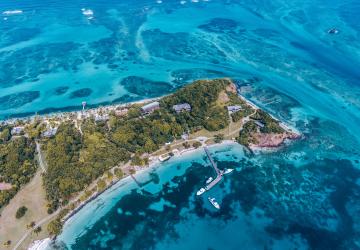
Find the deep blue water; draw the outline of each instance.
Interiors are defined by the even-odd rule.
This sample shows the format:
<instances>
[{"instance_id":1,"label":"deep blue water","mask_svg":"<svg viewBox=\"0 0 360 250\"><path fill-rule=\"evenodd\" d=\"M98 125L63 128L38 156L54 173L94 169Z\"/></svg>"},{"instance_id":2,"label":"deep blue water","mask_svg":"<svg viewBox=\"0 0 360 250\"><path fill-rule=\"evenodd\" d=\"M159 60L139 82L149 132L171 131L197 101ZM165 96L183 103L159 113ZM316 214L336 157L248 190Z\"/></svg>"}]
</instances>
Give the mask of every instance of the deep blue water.
<instances>
[{"instance_id":1,"label":"deep blue water","mask_svg":"<svg viewBox=\"0 0 360 250\"><path fill-rule=\"evenodd\" d=\"M222 208L218 213L210 207L205 198L198 199L194 194L211 172L201 153L172 161L152 174L146 173L139 177L144 182L151 180L142 191L127 179L84 209L67 224L57 243L72 249L336 249L360 249L360 2L355 0L335 1L284 0L264 1L236 0L187 2L181 5L180 0L146 1L70 1L28 0L18 1L2 0L0 4L0 12L17 9L23 10L22 14L10 15L0 14L0 119L10 117L80 108L82 100L94 105L135 100L166 94L195 79L222 77L232 77L236 82L244 95L277 117L286 121L304 133L305 138L275 152L249 156L244 155L240 146L212 148L220 166L236 166L237 170L211 192L221 201ZM93 10L92 19L82 13L82 8ZM337 35L329 35L327 30L334 27L340 29Z\"/></svg>"}]
</instances>

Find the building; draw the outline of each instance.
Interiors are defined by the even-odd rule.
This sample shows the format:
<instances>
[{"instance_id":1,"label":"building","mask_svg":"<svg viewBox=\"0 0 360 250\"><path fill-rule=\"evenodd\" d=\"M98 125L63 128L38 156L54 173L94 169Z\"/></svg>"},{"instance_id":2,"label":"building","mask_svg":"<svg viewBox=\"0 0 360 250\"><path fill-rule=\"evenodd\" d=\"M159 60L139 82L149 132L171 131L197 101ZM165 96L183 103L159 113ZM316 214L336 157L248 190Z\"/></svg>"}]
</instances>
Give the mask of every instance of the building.
<instances>
[{"instance_id":1,"label":"building","mask_svg":"<svg viewBox=\"0 0 360 250\"><path fill-rule=\"evenodd\" d=\"M233 105L235 106L227 106L227 109L230 114L234 113L241 110L242 108L242 107L238 105Z\"/></svg>"},{"instance_id":2,"label":"building","mask_svg":"<svg viewBox=\"0 0 360 250\"><path fill-rule=\"evenodd\" d=\"M22 126L16 126L18 127L13 127L11 131L11 135L19 135L24 131L24 127Z\"/></svg>"},{"instance_id":3,"label":"building","mask_svg":"<svg viewBox=\"0 0 360 250\"><path fill-rule=\"evenodd\" d=\"M58 129L56 126L55 128L51 128L43 132L42 135L44 137L49 137L47 138L55 136Z\"/></svg>"},{"instance_id":4,"label":"building","mask_svg":"<svg viewBox=\"0 0 360 250\"><path fill-rule=\"evenodd\" d=\"M123 108L125 109L115 110L115 115L121 117L122 116L126 116L128 112L128 109L127 108Z\"/></svg>"},{"instance_id":5,"label":"building","mask_svg":"<svg viewBox=\"0 0 360 250\"><path fill-rule=\"evenodd\" d=\"M107 114L95 114L94 116L94 120L97 122L110 120L109 119L109 115Z\"/></svg>"},{"instance_id":6,"label":"building","mask_svg":"<svg viewBox=\"0 0 360 250\"><path fill-rule=\"evenodd\" d=\"M191 105L188 103L181 103L183 104L178 104L173 106L173 110L174 109L176 113L180 113L184 111L189 111L187 112L191 111Z\"/></svg>"},{"instance_id":7,"label":"building","mask_svg":"<svg viewBox=\"0 0 360 250\"><path fill-rule=\"evenodd\" d=\"M254 120L255 123L258 127L263 128L265 125L261 122L257 120Z\"/></svg>"},{"instance_id":8,"label":"building","mask_svg":"<svg viewBox=\"0 0 360 250\"><path fill-rule=\"evenodd\" d=\"M153 102L146 105L142 107L141 108L141 112L144 114L149 114L156 110L158 110L160 107L160 103L156 101L157 102Z\"/></svg>"},{"instance_id":9,"label":"building","mask_svg":"<svg viewBox=\"0 0 360 250\"><path fill-rule=\"evenodd\" d=\"M189 134L185 133L181 135L181 138L184 140L188 140L189 138Z\"/></svg>"}]
</instances>

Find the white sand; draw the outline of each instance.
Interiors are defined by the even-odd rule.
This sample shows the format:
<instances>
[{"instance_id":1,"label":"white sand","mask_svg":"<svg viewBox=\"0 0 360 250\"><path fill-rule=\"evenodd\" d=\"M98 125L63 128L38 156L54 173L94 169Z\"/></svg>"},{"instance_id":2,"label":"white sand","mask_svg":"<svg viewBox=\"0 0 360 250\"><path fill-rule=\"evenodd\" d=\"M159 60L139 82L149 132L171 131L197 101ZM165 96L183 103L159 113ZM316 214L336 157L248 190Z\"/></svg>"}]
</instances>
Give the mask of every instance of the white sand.
<instances>
[{"instance_id":1,"label":"white sand","mask_svg":"<svg viewBox=\"0 0 360 250\"><path fill-rule=\"evenodd\" d=\"M29 247L28 250L45 250L49 245L51 241L51 239L50 238L46 238L46 239L34 241Z\"/></svg>"}]
</instances>

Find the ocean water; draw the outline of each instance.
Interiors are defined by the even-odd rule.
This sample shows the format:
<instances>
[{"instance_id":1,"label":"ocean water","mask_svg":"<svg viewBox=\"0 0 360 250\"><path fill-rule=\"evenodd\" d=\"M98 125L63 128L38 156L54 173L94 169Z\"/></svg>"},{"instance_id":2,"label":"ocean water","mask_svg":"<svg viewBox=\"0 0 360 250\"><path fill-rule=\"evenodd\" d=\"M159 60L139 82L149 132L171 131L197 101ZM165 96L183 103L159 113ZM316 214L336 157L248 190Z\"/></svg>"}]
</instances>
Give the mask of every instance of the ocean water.
<instances>
[{"instance_id":1,"label":"ocean water","mask_svg":"<svg viewBox=\"0 0 360 250\"><path fill-rule=\"evenodd\" d=\"M202 152L175 159L138 177L144 185L140 189L129 179L124 180L82 210L69 221L55 243L61 248L78 249L350 249L360 249L360 2L356 0L295 0L291 1L209 0L187 1L173 0L152 1L146 0L73 1L27 0L19 1L1 0L0 5L0 56L0 119L4 118L80 108L83 100L93 105L125 102L164 95L198 78L232 77L239 87L242 94L269 112L303 132L305 138L275 151L253 155L245 155L241 147L236 145L215 147L211 149L220 167L236 167L235 171L209 193L221 202L222 209L216 212L207 201L207 195L199 198L195 194L212 171ZM17 9L24 12L10 15L2 12ZM326 32L335 26L340 33L331 35ZM92 11L92 15L85 15L88 8Z\"/></svg>"}]
</instances>

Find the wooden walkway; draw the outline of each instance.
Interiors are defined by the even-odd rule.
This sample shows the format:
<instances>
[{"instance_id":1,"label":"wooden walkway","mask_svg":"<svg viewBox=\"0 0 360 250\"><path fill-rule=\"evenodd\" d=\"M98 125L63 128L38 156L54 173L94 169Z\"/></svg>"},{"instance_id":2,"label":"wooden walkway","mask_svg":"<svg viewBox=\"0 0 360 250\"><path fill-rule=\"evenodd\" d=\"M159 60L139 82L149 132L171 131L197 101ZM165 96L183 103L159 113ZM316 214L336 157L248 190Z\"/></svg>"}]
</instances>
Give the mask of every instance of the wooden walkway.
<instances>
[{"instance_id":1,"label":"wooden walkway","mask_svg":"<svg viewBox=\"0 0 360 250\"><path fill-rule=\"evenodd\" d=\"M211 156L211 155L207 147L204 147L204 149L211 163L211 164L215 171L217 176L216 177L212 182L208 184L205 188L207 191L209 190L222 180L222 171L218 169L216 164Z\"/></svg>"}]
</instances>

